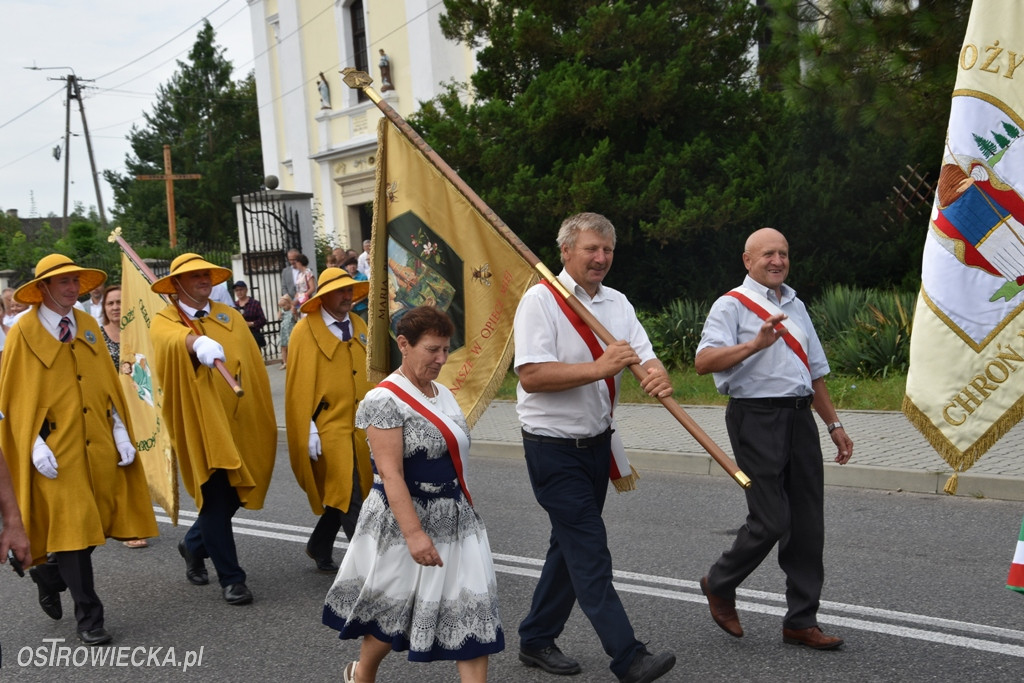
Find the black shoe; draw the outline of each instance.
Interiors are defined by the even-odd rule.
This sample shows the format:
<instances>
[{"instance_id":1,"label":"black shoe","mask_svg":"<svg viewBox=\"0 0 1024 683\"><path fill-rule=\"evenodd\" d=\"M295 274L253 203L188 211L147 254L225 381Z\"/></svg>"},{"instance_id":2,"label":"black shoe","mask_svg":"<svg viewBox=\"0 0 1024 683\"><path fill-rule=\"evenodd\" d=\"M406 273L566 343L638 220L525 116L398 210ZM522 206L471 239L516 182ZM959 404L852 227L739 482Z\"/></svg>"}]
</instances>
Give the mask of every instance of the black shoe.
<instances>
[{"instance_id":1,"label":"black shoe","mask_svg":"<svg viewBox=\"0 0 1024 683\"><path fill-rule=\"evenodd\" d=\"M578 662L563 654L555 644L541 649L531 649L520 646L519 658L522 663L528 666L536 666L549 673L557 675L572 675L580 673L581 668Z\"/></svg>"},{"instance_id":2,"label":"black shoe","mask_svg":"<svg viewBox=\"0 0 1024 683\"><path fill-rule=\"evenodd\" d=\"M307 556L315 562L317 571L323 573L328 573L333 574L338 572L339 567L331 557L324 557L318 558L313 555L307 546L305 552Z\"/></svg>"},{"instance_id":3,"label":"black shoe","mask_svg":"<svg viewBox=\"0 0 1024 683\"><path fill-rule=\"evenodd\" d=\"M36 566L29 569L29 573L33 581L37 584L38 592L38 602L44 613L52 619L57 620L62 619L63 614L61 601L59 591L53 590L45 579L40 571Z\"/></svg>"},{"instance_id":4,"label":"black shoe","mask_svg":"<svg viewBox=\"0 0 1024 683\"><path fill-rule=\"evenodd\" d=\"M178 543L178 549L179 553L186 563L186 577L189 582L195 585L207 585L209 581L208 573L205 564L204 560L195 558L188 550L183 540Z\"/></svg>"},{"instance_id":5,"label":"black shoe","mask_svg":"<svg viewBox=\"0 0 1024 683\"><path fill-rule=\"evenodd\" d=\"M648 683L661 677L673 668L677 660L673 653L667 652L652 655L644 646L634 658L626 674L619 679L621 683Z\"/></svg>"},{"instance_id":6,"label":"black shoe","mask_svg":"<svg viewBox=\"0 0 1024 683\"><path fill-rule=\"evenodd\" d=\"M102 627L89 630L79 630L77 634L79 638L85 645L94 646L109 643L112 639L112 635Z\"/></svg>"},{"instance_id":7,"label":"black shoe","mask_svg":"<svg viewBox=\"0 0 1024 683\"><path fill-rule=\"evenodd\" d=\"M226 602L232 605L244 605L253 602L253 595L244 583L229 584L223 588L223 596Z\"/></svg>"}]
</instances>

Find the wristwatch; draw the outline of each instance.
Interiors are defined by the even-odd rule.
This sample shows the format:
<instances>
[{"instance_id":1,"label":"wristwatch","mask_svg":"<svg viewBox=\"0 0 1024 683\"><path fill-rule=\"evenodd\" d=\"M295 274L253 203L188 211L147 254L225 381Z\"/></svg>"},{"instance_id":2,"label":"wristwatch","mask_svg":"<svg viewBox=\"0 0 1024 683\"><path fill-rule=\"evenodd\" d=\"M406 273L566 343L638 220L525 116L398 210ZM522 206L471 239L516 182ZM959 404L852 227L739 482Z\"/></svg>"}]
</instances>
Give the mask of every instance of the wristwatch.
<instances>
[{"instance_id":1,"label":"wristwatch","mask_svg":"<svg viewBox=\"0 0 1024 683\"><path fill-rule=\"evenodd\" d=\"M843 427L842 423L837 421L827 425L828 433L831 434L835 430Z\"/></svg>"}]
</instances>

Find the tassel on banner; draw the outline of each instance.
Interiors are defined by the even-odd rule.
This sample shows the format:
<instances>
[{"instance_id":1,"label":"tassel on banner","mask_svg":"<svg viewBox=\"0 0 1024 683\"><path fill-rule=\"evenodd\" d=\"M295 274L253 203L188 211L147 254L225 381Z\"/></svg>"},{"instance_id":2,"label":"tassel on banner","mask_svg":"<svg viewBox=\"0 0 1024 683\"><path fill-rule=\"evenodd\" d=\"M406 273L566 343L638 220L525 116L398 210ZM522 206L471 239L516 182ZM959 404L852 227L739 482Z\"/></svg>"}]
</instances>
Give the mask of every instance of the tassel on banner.
<instances>
[{"instance_id":1,"label":"tassel on banner","mask_svg":"<svg viewBox=\"0 0 1024 683\"><path fill-rule=\"evenodd\" d=\"M633 465L631 463L630 466L631 474L617 479L612 480L612 483L618 493L636 490L639 478L639 474Z\"/></svg>"},{"instance_id":2,"label":"tassel on banner","mask_svg":"<svg viewBox=\"0 0 1024 683\"><path fill-rule=\"evenodd\" d=\"M954 472L950 478L947 481L943 488L943 490L946 494L953 495L957 494L958 482L958 472Z\"/></svg>"}]
</instances>

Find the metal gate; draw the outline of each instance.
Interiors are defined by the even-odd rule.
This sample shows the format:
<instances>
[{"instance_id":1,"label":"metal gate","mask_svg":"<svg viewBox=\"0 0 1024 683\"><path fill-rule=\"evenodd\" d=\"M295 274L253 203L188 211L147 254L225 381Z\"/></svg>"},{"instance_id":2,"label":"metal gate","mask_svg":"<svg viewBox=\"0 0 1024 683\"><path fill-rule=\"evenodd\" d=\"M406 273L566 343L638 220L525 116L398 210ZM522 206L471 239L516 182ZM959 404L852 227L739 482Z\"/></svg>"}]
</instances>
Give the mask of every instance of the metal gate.
<instances>
[{"instance_id":1,"label":"metal gate","mask_svg":"<svg viewBox=\"0 0 1024 683\"><path fill-rule=\"evenodd\" d=\"M266 190L256 192L240 195L239 200L242 228L242 245L243 271L252 297L258 300L263 307L267 322L263 330L267 343L262 350L265 361L279 358L280 312L278 301L282 293L281 272L288 265L287 252L292 249L301 250L301 238L298 212Z\"/></svg>"}]
</instances>

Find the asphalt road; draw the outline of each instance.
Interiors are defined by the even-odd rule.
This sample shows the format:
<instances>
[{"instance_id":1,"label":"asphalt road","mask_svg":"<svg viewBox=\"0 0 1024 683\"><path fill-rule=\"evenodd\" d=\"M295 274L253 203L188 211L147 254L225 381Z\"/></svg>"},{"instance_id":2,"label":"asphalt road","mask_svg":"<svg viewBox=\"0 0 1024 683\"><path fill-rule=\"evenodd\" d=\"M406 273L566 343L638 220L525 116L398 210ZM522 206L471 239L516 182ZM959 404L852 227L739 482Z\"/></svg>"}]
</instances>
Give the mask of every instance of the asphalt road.
<instances>
[{"instance_id":1,"label":"asphalt road","mask_svg":"<svg viewBox=\"0 0 1024 683\"><path fill-rule=\"evenodd\" d=\"M619 590L638 635L652 650L673 649L680 662L664 681L916 681L949 680L1019 681L1024 665L1024 597L1003 588L1022 514L1020 503L828 487L826 581L820 624L848 641L841 651L819 652L781 644L784 578L772 557L746 582L738 608L747 636L733 640L711 622L696 581L731 540L745 513L741 489L725 478L676 474L646 475L638 492L609 496L606 513ZM94 552L98 590L106 606L106 627L116 636L104 666L85 662L96 650L79 649L70 599L64 595L65 619L52 622L38 608L34 583L0 570L0 642L3 648L2 681L162 681L207 680L242 682L340 680L343 665L357 655L358 643L338 640L320 621L321 603L333 577L317 574L301 550L315 520L291 474L283 441L265 509L236 516L238 549L256 599L251 606L233 607L223 603L217 586L196 587L187 583L176 545L187 527L175 527L159 512L161 536L139 551L112 542ZM472 460L469 485L488 527L497 570L507 650L491 660L490 681L526 683L561 680L518 663L516 628L528 605L548 536L547 520L533 499L521 459L488 457ZM592 628L577 610L558 644L582 663L583 673L566 681L615 681ZM380 681L457 681L454 663L410 664L397 652L385 660ZM191 501L182 490L182 523L195 517ZM192 656L191 669L182 670L186 656Z\"/></svg>"}]
</instances>

